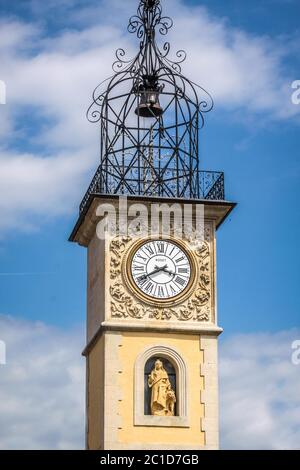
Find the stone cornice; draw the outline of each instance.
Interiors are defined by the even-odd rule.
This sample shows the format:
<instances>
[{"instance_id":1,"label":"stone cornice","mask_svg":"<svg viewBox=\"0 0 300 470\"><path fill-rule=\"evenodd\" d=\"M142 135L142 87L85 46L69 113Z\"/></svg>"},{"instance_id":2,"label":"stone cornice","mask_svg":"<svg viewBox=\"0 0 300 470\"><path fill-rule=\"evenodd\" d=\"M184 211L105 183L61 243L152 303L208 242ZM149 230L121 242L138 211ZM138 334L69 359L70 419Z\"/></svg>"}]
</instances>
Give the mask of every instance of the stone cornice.
<instances>
[{"instance_id":1,"label":"stone cornice","mask_svg":"<svg viewBox=\"0 0 300 470\"><path fill-rule=\"evenodd\" d=\"M96 214L96 210L99 204L115 204L118 213L118 206L119 196L115 195L93 195L90 200L86 210L80 215L70 236L69 241L78 243L79 245L87 247L90 241L94 237L96 226L100 219ZM142 197L132 196L127 198L128 206L137 203L143 203L149 206L154 203L157 204L185 204L204 205L205 219L215 220L216 225L218 229L235 207L236 203L225 201L195 200L176 199L149 197Z\"/></svg>"},{"instance_id":2,"label":"stone cornice","mask_svg":"<svg viewBox=\"0 0 300 470\"><path fill-rule=\"evenodd\" d=\"M96 332L92 339L88 343L82 353L83 356L87 356L100 336L105 332L109 331L116 332L136 332L157 333L180 334L201 335L218 337L223 331L223 329L212 324L208 325L200 324L202 325L194 324L184 325L173 322L161 324L145 322L128 322L114 321L104 321Z\"/></svg>"}]
</instances>

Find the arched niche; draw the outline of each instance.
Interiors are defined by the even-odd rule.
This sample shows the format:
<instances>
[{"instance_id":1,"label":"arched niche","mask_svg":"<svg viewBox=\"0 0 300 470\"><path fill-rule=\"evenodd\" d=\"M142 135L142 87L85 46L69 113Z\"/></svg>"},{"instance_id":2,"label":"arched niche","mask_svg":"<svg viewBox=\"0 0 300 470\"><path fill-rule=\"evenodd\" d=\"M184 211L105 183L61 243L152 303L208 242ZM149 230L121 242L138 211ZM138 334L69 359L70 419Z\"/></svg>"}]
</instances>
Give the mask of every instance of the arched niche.
<instances>
[{"instance_id":1,"label":"arched niche","mask_svg":"<svg viewBox=\"0 0 300 470\"><path fill-rule=\"evenodd\" d=\"M188 420L188 388L187 369L186 364L181 355L176 349L165 345L154 345L142 351L137 358L135 364L134 397L134 424L142 426L180 427L189 427ZM170 370L174 369L176 393L176 416L152 416L149 412L147 405L145 402L147 395L145 391L145 375L147 371L147 364L158 358L162 359L165 364L170 364Z\"/></svg>"}]
</instances>

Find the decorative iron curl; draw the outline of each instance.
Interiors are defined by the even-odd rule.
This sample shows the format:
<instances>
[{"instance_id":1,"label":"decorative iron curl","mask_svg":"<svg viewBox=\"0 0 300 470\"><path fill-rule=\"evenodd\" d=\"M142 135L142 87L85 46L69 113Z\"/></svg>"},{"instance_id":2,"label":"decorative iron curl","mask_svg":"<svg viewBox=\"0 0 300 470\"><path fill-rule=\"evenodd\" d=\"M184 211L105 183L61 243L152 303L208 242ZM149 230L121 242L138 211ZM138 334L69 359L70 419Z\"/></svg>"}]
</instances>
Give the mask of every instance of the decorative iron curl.
<instances>
[{"instance_id":1,"label":"decorative iron curl","mask_svg":"<svg viewBox=\"0 0 300 470\"><path fill-rule=\"evenodd\" d=\"M144 24L142 20L139 16L135 15L130 18L129 23L127 27L128 32L131 33L137 33L137 36L140 40L143 36L144 32L143 27L144 29Z\"/></svg>"},{"instance_id":2,"label":"decorative iron curl","mask_svg":"<svg viewBox=\"0 0 300 470\"><path fill-rule=\"evenodd\" d=\"M132 16L129 20L129 23L127 29L130 33L136 33L138 38L140 39L149 32L149 29L155 30L157 28L161 35L166 35L173 25L173 21L170 17L162 16L162 8L159 0L152 1L150 0L141 0L139 6L137 10L137 14Z\"/></svg>"},{"instance_id":3,"label":"decorative iron curl","mask_svg":"<svg viewBox=\"0 0 300 470\"><path fill-rule=\"evenodd\" d=\"M163 59L168 56L168 55L170 52L171 47L169 42L165 42L162 48L162 49L164 52L159 51L160 55L161 58Z\"/></svg>"},{"instance_id":4,"label":"decorative iron curl","mask_svg":"<svg viewBox=\"0 0 300 470\"><path fill-rule=\"evenodd\" d=\"M176 57L179 59L175 62L178 64L179 64L185 61L187 56L187 55L186 51L182 50L178 50L176 53Z\"/></svg>"},{"instance_id":5,"label":"decorative iron curl","mask_svg":"<svg viewBox=\"0 0 300 470\"><path fill-rule=\"evenodd\" d=\"M167 35L169 30L173 27L173 20L169 17L161 17L159 23L157 23L160 27L159 26L159 31L161 35Z\"/></svg>"},{"instance_id":6,"label":"decorative iron curl","mask_svg":"<svg viewBox=\"0 0 300 470\"><path fill-rule=\"evenodd\" d=\"M122 48L116 49L115 56L118 59L113 63L112 67L113 71L117 73L124 70L125 67L134 62L134 59L125 60L124 58L126 55L126 51Z\"/></svg>"},{"instance_id":7,"label":"decorative iron curl","mask_svg":"<svg viewBox=\"0 0 300 470\"><path fill-rule=\"evenodd\" d=\"M202 87L195 83L191 81L190 82L194 87L199 89L207 98L205 99L202 98L198 106L199 112L203 118L203 113L207 113L211 111L213 109L214 105L214 101L212 95L206 90Z\"/></svg>"},{"instance_id":8,"label":"decorative iron curl","mask_svg":"<svg viewBox=\"0 0 300 470\"><path fill-rule=\"evenodd\" d=\"M213 106L213 100L212 97L210 102L203 100L199 103L199 111L202 113L206 113L212 110Z\"/></svg>"},{"instance_id":9,"label":"decorative iron curl","mask_svg":"<svg viewBox=\"0 0 300 470\"><path fill-rule=\"evenodd\" d=\"M88 109L87 112L87 117L88 121L92 123L96 123L100 121L102 116L102 107L105 97L102 95L96 98L97 99L94 98L92 103Z\"/></svg>"},{"instance_id":10,"label":"decorative iron curl","mask_svg":"<svg viewBox=\"0 0 300 470\"><path fill-rule=\"evenodd\" d=\"M104 90L102 93L101 90L105 84L113 79L113 75L100 83L94 90L92 96L93 101L92 102L88 109L86 114L88 121L92 123L96 123L100 121L102 117L102 111L103 105L107 95L107 90Z\"/></svg>"}]
</instances>

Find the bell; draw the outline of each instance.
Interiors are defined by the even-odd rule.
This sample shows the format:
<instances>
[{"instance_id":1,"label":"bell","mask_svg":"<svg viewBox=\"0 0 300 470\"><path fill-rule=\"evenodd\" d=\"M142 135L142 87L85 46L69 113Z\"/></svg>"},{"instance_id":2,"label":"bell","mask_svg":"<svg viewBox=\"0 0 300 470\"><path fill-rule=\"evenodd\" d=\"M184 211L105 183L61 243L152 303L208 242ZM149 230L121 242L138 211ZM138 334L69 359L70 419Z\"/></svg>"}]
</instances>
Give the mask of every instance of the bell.
<instances>
[{"instance_id":1,"label":"bell","mask_svg":"<svg viewBox=\"0 0 300 470\"><path fill-rule=\"evenodd\" d=\"M141 97L139 105L136 109L135 114L143 118L153 118L153 117L157 118L162 115L164 111L160 105L159 98L159 92L156 90L145 90L141 92Z\"/></svg>"}]
</instances>

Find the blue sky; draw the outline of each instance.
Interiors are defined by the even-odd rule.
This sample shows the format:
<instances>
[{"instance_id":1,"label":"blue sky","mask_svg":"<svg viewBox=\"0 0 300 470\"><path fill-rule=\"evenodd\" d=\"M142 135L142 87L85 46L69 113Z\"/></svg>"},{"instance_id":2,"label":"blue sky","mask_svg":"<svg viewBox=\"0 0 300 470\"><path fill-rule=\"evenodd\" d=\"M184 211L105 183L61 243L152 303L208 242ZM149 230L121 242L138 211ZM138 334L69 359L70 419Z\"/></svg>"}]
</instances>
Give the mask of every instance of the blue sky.
<instances>
[{"instance_id":1,"label":"blue sky","mask_svg":"<svg viewBox=\"0 0 300 470\"><path fill-rule=\"evenodd\" d=\"M122 45L130 56L137 48L136 39L126 33L127 18L135 12L137 0L48 0L20 0L16 2L0 0L0 78L7 84L7 105L0 105L0 338L6 340L12 363L1 376L0 414L8 423L0 438L0 449L24 444L24 448L58 448L79 447L83 441L81 432L73 435L73 429L83 429L83 412L76 423L70 420L71 408L83 403L83 395L73 396L74 388L83 391L83 364L78 357L84 341L86 273L86 250L67 241L77 217L79 204L98 164L99 150L98 127L87 122L85 115L94 87L110 74L115 50ZM170 35L174 50L185 48L189 55L182 71L212 93L216 107L207 117L201 136L201 169L225 171L226 199L239 204L218 232L218 299L219 323L225 331L221 338L221 398L226 405L222 420L224 446L280 448L295 448L299 441L299 368L290 364L290 344L299 337L299 248L300 107L291 103L291 83L300 78L300 4L298 0L164 0L165 12L174 18L174 27ZM37 436L35 421L41 417L31 414L36 402L40 403L41 414L50 413L43 434ZM49 380L55 390L51 404L45 401L45 384ZM33 401L30 405L16 392L26 388ZM244 373L248 369L259 378L251 384ZM8 412L4 405L8 399L15 400ZM261 420L258 427L250 420L259 414ZM49 377L44 376L44 363L48 367ZM246 425L242 420L244 411L248 417ZM52 421L54 411L60 418Z\"/></svg>"}]
</instances>

